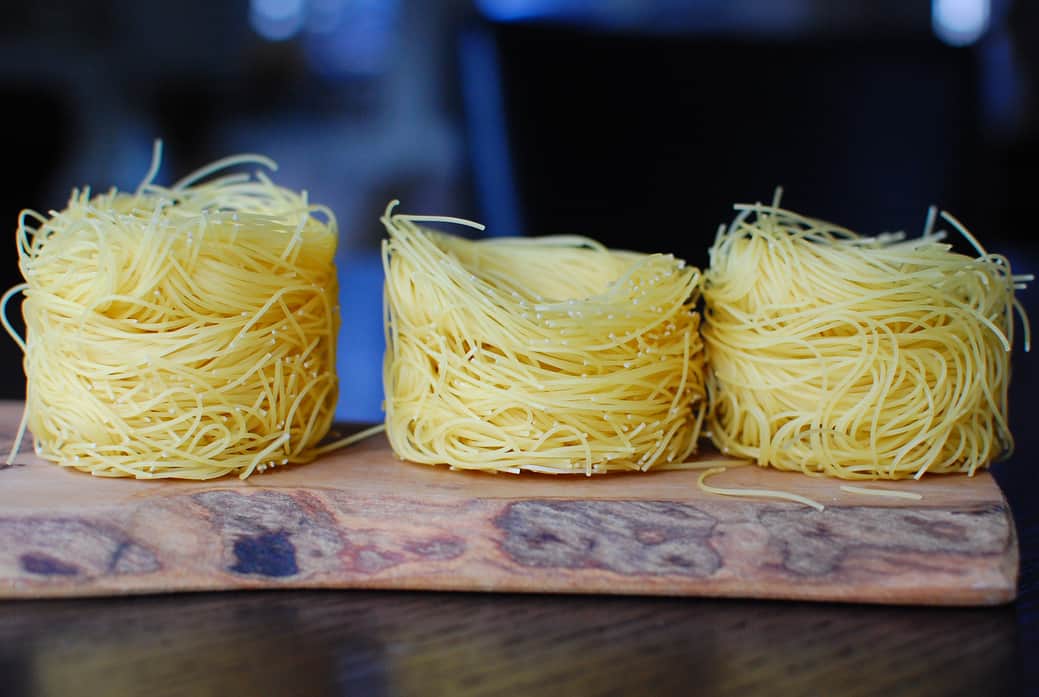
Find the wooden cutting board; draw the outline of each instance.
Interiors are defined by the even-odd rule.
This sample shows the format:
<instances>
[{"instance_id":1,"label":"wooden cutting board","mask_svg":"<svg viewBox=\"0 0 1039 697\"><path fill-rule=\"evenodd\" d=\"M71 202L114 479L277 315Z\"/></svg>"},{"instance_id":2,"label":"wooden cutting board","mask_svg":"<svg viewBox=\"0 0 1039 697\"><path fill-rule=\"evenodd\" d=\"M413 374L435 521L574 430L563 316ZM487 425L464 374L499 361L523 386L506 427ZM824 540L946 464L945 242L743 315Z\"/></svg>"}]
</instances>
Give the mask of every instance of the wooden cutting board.
<instances>
[{"instance_id":1,"label":"wooden cutting board","mask_svg":"<svg viewBox=\"0 0 1039 697\"><path fill-rule=\"evenodd\" d=\"M784 501L716 496L699 490L696 471L621 474L595 478L463 473L397 461L381 435L308 465L269 472L244 481L230 478L207 482L141 481L96 478L44 462L24 448L12 466L0 465L0 598L76 596L258 588L363 588L722 596L944 605L992 605L1014 599L1019 557L1008 506L991 476L948 476L876 486L919 492L921 502L840 492L838 482L743 465L711 478L712 485L781 489L806 495L826 505L823 511ZM0 403L0 447L9 448L22 405Z\"/></svg>"}]
</instances>

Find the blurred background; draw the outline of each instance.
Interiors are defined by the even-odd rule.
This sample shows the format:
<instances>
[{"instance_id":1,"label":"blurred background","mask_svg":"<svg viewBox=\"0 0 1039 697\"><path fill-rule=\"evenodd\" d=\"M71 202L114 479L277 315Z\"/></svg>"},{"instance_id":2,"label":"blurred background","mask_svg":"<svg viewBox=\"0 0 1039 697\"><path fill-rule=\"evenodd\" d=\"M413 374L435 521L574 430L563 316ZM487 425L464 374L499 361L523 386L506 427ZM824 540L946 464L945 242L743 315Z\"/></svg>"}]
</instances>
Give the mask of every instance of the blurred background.
<instances>
[{"instance_id":1,"label":"blurred background","mask_svg":"<svg viewBox=\"0 0 1039 697\"><path fill-rule=\"evenodd\" d=\"M617 247L674 252L701 266L717 225L731 218L732 202L766 200L782 184L786 206L869 233L921 230L928 204L954 211L991 249L1007 252L1021 271L1037 269L1028 180L1039 155L1039 3L1028 0L505 0L186 0L146 4L135 0L7 0L0 30L0 82L7 167L0 206L10 237L0 258L4 287L18 283L14 238L18 210L62 208L73 186L133 188L148 169L153 138L164 138L166 154L159 180L168 182L220 156L246 151L267 154L279 162L278 183L309 192L336 212L342 233L339 258L344 322L340 345L341 419L381 420L381 278L378 217L390 198L400 198L402 211L467 217L488 223L490 234L584 233ZM19 398L25 391L17 347L4 339L2 397Z\"/></svg>"}]
</instances>

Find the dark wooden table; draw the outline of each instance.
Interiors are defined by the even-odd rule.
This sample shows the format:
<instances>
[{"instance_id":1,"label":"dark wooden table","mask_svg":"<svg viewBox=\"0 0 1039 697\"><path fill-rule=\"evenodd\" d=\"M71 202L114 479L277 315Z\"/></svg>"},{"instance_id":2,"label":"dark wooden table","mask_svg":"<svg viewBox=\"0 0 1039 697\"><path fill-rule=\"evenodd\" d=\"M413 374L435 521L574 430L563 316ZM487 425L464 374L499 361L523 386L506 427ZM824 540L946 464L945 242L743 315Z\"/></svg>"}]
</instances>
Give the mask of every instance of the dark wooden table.
<instances>
[{"instance_id":1,"label":"dark wooden table","mask_svg":"<svg viewBox=\"0 0 1039 697\"><path fill-rule=\"evenodd\" d=\"M514 695L784 694L807 695L1015 695L1023 690L1027 646L1020 640L1016 609L932 609L714 600L316 591L239 593L7 603L0 610L0 693L8 695L150 695Z\"/></svg>"}]
</instances>

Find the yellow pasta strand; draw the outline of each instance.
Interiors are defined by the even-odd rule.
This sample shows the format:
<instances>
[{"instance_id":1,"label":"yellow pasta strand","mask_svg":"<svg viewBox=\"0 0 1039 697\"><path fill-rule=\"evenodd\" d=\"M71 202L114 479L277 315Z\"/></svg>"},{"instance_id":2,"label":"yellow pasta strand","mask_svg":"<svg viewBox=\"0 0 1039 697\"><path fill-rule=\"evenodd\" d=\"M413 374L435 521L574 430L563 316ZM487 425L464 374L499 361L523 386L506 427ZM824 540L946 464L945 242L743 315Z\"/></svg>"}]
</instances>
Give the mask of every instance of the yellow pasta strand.
<instances>
[{"instance_id":1,"label":"yellow pasta strand","mask_svg":"<svg viewBox=\"0 0 1039 697\"><path fill-rule=\"evenodd\" d=\"M700 273L669 255L613 251L585 238L563 236L472 241L417 226L426 220L477 225L464 221L392 214L393 203L382 220L389 234L383 245L387 344L384 371L387 434L396 455L414 462L490 471L594 474L617 470L645 470L686 459L695 449L704 410L703 353L696 305Z\"/></svg>"},{"instance_id":2,"label":"yellow pasta strand","mask_svg":"<svg viewBox=\"0 0 1039 697\"><path fill-rule=\"evenodd\" d=\"M705 482L708 477L728 471L726 466L707 468L698 478L698 485L701 490L717 495L725 496L784 500L805 505L820 511L825 509L824 505L810 498L794 493L780 490L734 487L727 488L710 485Z\"/></svg>"},{"instance_id":3,"label":"yellow pasta strand","mask_svg":"<svg viewBox=\"0 0 1039 697\"><path fill-rule=\"evenodd\" d=\"M1006 258L987 253L954 218L944 213L943 218L977 248L977 258L954 252L932 228L936 217L932 209L924 234L916 240L896 235L868 237L779 208L778 200L772 205L738 205L734 223L719 230L704 283L704 337L709 365L708 385L712 406L706 430L722 451L780 469L852 479L897 479L930 473L975 472L1014 447L1007 423L1007 396L1015 308L1028 323L1013 293L1032 277L1014 275Z\"/></svg>"},{"instance_id":4,"label":"yellow pasta strand","mask_svg":"<svg viewBox=\"0 0 1039 697\"><path fill-rule=\"evenodd\" d=\"M27 210L20 215L17 239L24 284L7 293L23 292L27 334L22 344L27 382L27 421L40 456L95 475L205 479L236 472L243 478L271 467L311 460L330 426L337 397L335 350L339 320L335 255L338 229L331 211L271 182L264 172L229 173L229 168L243 165L276 168L267 158L248 155L218 161L167 189L152 183L162 151L157 147L152 169L135 193L74 191L65 209L46 216Z\"/></svg>"},{"instance_id":5,"label":"yellow pasta strand","mask_svg":"<svg viewBox=\"0 0 1039 697\"><path fill-rule=\"evenodd\" d=\"M885 489L879 489L862 487L850 485L842 485L838 488L844 492L862 495L915 500L919 501L923 499L922 495L916 492Z\"/></svg>"}]
</instances>

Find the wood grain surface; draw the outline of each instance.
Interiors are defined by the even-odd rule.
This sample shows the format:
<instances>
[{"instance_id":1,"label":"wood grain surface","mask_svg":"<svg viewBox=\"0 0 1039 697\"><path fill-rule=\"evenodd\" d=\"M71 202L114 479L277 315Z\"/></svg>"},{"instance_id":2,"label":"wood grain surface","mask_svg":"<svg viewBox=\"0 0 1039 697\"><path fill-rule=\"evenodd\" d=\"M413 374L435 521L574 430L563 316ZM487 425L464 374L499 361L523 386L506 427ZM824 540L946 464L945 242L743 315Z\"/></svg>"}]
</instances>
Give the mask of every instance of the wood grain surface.
<instances>
[{"instance_id":1,"label":"wood grain surface","mask_svg":"<svg viewBox=\"0 0 1039 697\"><path fill-rule=\"evenodd\" d=\"M842 493L836 481L737 466L711 480L717 485L774 488L805 494L827 505L824 512L790 502L709 495L697 487L698 472L682 471L589 478L461 473L397 461L380 436L306 466L273 471L242 481L180 482L100 479L61 468L24 452L0 472L0 597L77 596L255 588L358 588L723 596L945 605L981 605L1007 602L1014 598L1018 562L1013 523L1000 491L987 474L972 478L948 476L882 486L920 492L922 502ZM9 442L20 414L20 404L0 406L0 446Z\"/></svg>"},{"instance_id":2,"label":"wood grain surface","mask_svg":"<svg viewBox=\"0 0 1039 697\"><path fill-rule=\"evenodd\" d=\"M353 591L285 591L0 602L0 663L5 697L179 697L364 695L374 697L499 697L520 696L603 697L693 695L700 697L795 696L812 697L988 697L1031 694L1020 685L1019 665L1036 662L1018 644L1014 608L934 608L718 599Z\"/></svg>"}]
</instances>

